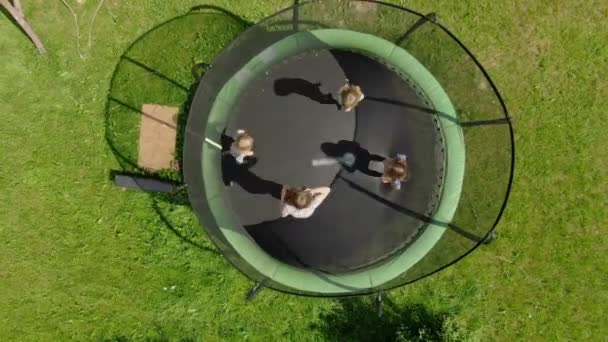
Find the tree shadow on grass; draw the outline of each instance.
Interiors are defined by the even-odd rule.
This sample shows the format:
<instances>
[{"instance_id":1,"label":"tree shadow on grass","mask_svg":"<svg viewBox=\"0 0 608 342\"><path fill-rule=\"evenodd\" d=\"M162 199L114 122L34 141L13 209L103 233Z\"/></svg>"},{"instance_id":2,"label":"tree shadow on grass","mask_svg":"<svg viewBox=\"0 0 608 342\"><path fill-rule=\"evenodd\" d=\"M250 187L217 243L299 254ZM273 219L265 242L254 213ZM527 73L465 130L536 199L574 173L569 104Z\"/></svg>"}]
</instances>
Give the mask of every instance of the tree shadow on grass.
<instances>
[{"instance_id":1,"label":"tree shadow on grass","mask_svg":"<svg viewBox=\"0 0 608 342\"><path fill-rule=\"evenodd\" d=\"M198 6L187 13L168 20L152 28L134 41L121 55L115 68L107 98L105 113L105 140L119 164L119 170L113 170L126 174L152 177L178 184L184 184L180 168L186 124L191 103L198 86L199 81L208 66L224 48L251 24L234 14L222 8L204 5ZM142 113L143 104L155 104L179 108L176 128L176 143L175 156L177 168L152 172L138 166L139 131ZM172 194L150 194L151 209L158 215L159 219L169 230L183 241L201 250L217 253L208 243L193 212L190 208L185 189L180 189Z\"/></svg>"},{"instance_id":2,"label":"tree shadow on grass","mask_svg":"<svg viewBox=\"0 0 608 342\"><path fill-rule=\"evenodd\" d=\"M399 306L386 297L383 314L380 318L372 301L360 297L339 299L336 306L330 311L320 315L318 322L311 327L318 332L328 341L449 341L465 339L464 333L454 327L448 313L442 312L433 312L421 304L410 304Z\"/></svg>"}]
</instances>

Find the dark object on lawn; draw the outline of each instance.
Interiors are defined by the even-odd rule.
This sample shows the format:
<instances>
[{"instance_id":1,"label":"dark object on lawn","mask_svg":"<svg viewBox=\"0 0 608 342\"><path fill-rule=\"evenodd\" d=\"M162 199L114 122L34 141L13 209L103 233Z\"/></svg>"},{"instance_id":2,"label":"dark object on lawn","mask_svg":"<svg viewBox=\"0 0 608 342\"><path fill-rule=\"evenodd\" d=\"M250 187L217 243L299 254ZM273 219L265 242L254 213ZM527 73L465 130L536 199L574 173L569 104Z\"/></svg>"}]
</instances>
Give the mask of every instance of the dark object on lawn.
<instances>
[{"instance_id":1,"label":"dark object on lawn","mask_svg":"<svg viewBox=\"0 0 608 342\"><path fill-rule=\"evenodd\" d=\"M223 51L202 78L191 106L185 137L184 174L191 203L207 233L228 260L256 283L254 294L260 285L288 293L316 296L345 296L375 293L416 281L455 263L483 243L496 226L505 208L512 181L514 157L513 133L506 107L487 73L460 41L435 19L396 5L366 0L377 7L372 11L358 12L354 1L327 0L306 2L280 12L251 27ZM322 147L342 140L355 142L373 154L389 158L400 152L408 156L409 179L400 191L391 191L357 167L344 172L340 162L313 168L311 161L334 156L324 154ZM332 193L310 219L281 218L275 191L260 191L241 184L318 186L332 185ZM222 132L243 128L255 135L258 163L246 169L247 182L225 184L221 178L231 172L222 161ZM343 84L345 78L361 86L367 96L352 113L339 112L329 95ZM372 26L380 17L384 24L381 29Z\"/></svg>"},{"instance_id":2,"label":"dark object on lawn","mask_svg":"<svg viewBox=\"0 0 608 342\"><path fill-rule=\"evenodd\" d=\"M175 184L157 179L151 178L141 177L130 175L126 175L116 174L114 180L114 182L117 187L133 189L149 192L174 193L177 188Z\"/></svg>"}]
</instances>

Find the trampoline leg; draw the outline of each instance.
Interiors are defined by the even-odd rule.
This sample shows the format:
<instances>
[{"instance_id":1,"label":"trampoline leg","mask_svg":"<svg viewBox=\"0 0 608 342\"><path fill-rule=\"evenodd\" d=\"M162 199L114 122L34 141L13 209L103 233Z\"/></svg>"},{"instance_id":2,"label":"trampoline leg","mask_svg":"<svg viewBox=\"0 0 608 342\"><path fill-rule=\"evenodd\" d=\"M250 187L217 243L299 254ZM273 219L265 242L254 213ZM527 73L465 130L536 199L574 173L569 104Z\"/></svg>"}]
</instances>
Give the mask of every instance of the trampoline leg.
<instances>
[{"instance_id":1,"label":"trampoline leg","mask_svg":"<svg viewBox=\"0 0 608 342\"><path fill-rule=\"evenodd\" d=\"M261 282L256 282L252 288L247 292L247 301L252 301L256 298L258 294L264 287Z\"/></svg>"},{"instance_id":2,"label":"trampoline leg","mask_svg":"<svg viewBox=\"0 0 608 342\"><path fill-rule=\"evenodd\" d=\"M299 31L299 10L300 0L294 0L293 5L293 15L292 19L293 27L293 31L295 32Z\"/></svg>"},{"instance_id":3,"label":"trampoline leg","mask_svg":"<svg viewBox=\"0 0 608 342\"><path fill-rule=\"evenodd\" d=\"M200 81L207 70L210 66L209 64L205 63L197 63L191 68L191 72L192 76L197 80L195 81Z\"/></svg>"},{"instance_id":4,"label":"trampoline leg","mask_svg":"<svg viewBox=\"0 0 608 342\"><path fill-rule=\"evenodd\" d=\"M383 308L384 304L383 299L383 294L382 292L378 292L375 299L376 311L378 315L378 317L382 317L383 313Z\"/></svg>"},{"instance_id":5,"label":"trampoline leg","mask_svg":"<svg viewBox=\"0 0 608 342\"><path fill-rule=\"evenodd\" d=\"M488 245L495 241L498 237L494 231L492 231L486 238L483 242L486 245Z\"/></svg>"}]
</instances>

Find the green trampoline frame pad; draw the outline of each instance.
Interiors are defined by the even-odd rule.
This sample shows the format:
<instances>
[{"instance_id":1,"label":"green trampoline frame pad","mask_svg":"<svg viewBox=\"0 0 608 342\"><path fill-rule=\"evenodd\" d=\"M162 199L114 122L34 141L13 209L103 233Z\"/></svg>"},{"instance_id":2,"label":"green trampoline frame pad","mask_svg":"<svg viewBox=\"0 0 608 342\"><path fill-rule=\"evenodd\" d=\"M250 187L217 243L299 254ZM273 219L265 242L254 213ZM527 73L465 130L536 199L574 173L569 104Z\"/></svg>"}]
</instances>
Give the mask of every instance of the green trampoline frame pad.
<instances>
[{"instance_id":1,"label":"green trampoline frame pad","mask_svg":"<svg viewBox=\"0 0 608 342\"><path fill-rule=\"evenodd\" d=\"M384 39L368 34L343 29L320 29L295 33L276 42L253 58L224 85L213 104L205 132L205 142L202 151L202 171L207 200L216 223L225 239L242 258L266 278L301 293L328 295L340 295L367 292L399 277L429 253L448 227L457 209L461 193L465 166L465 147L462 129L457 123L457 114L447 94L436 79L417 59L400 47ZM221 179L220 152L217 147L223 129L229 119L232 107L249 83L265 72L274 64L288 57L312 49L341 49L358 51L380 60L398 71L419 87L436 110L444 115L438 116L445 145L445 157L444 177L438 206L432 216L433 222L442 222L447 224L430 223L411 245L390 258L365 269L347 273L333 274L291 266L271 257L252 239L238 221L238 217L227 203Z\"/></svg>"}]
</instances>

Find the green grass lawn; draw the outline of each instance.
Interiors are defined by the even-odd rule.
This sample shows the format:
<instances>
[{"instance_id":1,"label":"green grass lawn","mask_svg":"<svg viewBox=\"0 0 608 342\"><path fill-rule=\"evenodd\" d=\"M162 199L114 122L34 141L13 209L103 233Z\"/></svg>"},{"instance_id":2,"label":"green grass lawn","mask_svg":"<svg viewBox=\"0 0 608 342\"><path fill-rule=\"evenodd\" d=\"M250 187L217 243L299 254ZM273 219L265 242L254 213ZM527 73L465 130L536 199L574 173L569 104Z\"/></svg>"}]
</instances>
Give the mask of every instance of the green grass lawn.
<instances>
[{"instance_id":1,"label":"green grass lawn","mask_svg":"<svg viewBox=\"0 0 608 342\"><path fill-rule=\"evenodd\" d=\"M246 26L290 4L291 0L131 1L105 0L96 18L89 47L90 20L99 2L66 0L73 8L80 24L80 58L73 18L61 1L26 0L22 2L26 16L50 52L39 57L25 36L4 15L0 19L0 97L1 105L0 146L0 335L1 341L130 340L418 340L579 340L600 341L608 339L608 237L608 146L606 142L608 99L608 2L604 1L403 1L399 3L425 13L433 11L475 53L497 84L516 120L516 175L511 199L499 227L500 238L496 243L478 250L460 263L423 281L391 291L384 318L376 318L369 297L337 300L297 297L264 290L252 304L243 297L251 283L218 254L203 232L190 208L158 196L114 188L109 172L123 169L139 172L132 164L136 154L134 125L141 103L151 102L177 106L185 113L194 80L189 70L193 63L207 63ZM187 12L193 5L216 5L238 17L215 11ZM173 82L148 72L147 67L158 71ZM175 180L177 174L162 175Z\"/></svg>"}]
</instances>

